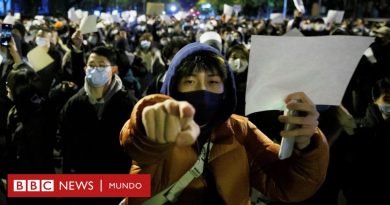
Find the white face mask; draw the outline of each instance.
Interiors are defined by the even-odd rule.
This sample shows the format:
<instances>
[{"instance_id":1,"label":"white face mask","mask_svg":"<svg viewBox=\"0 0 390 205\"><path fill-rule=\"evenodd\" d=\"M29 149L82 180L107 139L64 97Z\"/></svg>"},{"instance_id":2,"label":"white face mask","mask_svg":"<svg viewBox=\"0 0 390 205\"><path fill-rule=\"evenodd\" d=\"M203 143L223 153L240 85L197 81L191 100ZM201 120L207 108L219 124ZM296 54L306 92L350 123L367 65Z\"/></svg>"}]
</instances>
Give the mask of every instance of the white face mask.
<instances>
[{"instance_id":1,"label":"white face mask","mask_svg":"<svg viewBox=\"0 0 390 205\"><path fill-rule=\"evenodd\" d=\"M314 24L313 29L314 30L318 32L324 31L326 29L326 25L324 24Z\"/></svg>"},{"instance_id":2,"label":"white face mask","mask_svg":"<svg viewBox=\"0 0 390 205\"><path fill-rule=\"evenodd\" d=\"M86 79L89 85L90 85L93 87L101 87L103 86L109 81L111 69L111 66L101 67L92 67L88 66L86 70Z\"/></svg>"},{"instance_id":3,"label":"white face mask","mask_svg":"<svg viewBox=\"0 0 390 205\"><path fill-rule=\"evenodd\" d=\"M309 31L312 30L312 26L313 28L312 24L302 24L301 27L301 29L305 31Z\"/></svg>"},{"instance_id":4,"label":"white face mask","mask_svg":"<svg viewBox=\"0 0 390 205\"><path fill-rule=\"evenodd\" d=\"M227 43L232 43L234 41L234 37L233 34L230 34L226 35L225 39Z\"/></svg>"},{"instance_id":5,"label":"white face mask","mask_svg":"<svg viewBox=\"0 0 390 205\"><path fill-rule=\"evenodd\" d=\"M382 113L383 114L387 116L390 116L390 104L381 104L383 105L378 105L379 109Z\"/></svg>"},{"instance_id":6,"label":"white face mask","mask_svg":"<svg viewBox=\"0 0 390 205\"><path fill-rule=\"evenodd\" d=\"M228 63L232 69L233 71L234 72L239 73L243 72L247 69L248 65L248 62L245 60L244 60L237 58L238 59L229 58Z\"/></svg>"},{"instance_id":7,"label":"white face mask","mask_svg":"<svg viewBox=\"0 0 390 205\"><path fill-rule=\"evenodd\" d=\"M50 44L50 41L49 41L45 38L40 37L36 37L35 42L37 45L38 46L48 46L49 48Z\"/></svg>"},{"instance_id":8,"label":"white face mask","mask_svg":"<svg viewBox=\"0 0 390 205\"><path fill-rule=\"evenodd\" d=\"M162 46L166 46L168 44L168 40L166 39L162 39L161 38L160 43Z\"/></svg>"},{"instance_id":9,"label":"white face mask","mask_svg":"<svg viewBox=\"0 0 390 205\"><path fill-rule=\"evenodd\" d=\"M96 45L97 44L97 40L98 40L96 36L91 35L91 36L88 37L88 42L93 45Z\"/></svg>"},{"instance_id":10,"label":"white face mask","mask_svg":"<svg viewBox=\"0 0 390 205\"><path fill-rule=\"evenodd\" d=\"M148 49L150 47L151 43L151 42L147 40L143 40L143 42L142 40L140 44L141 48L146 49Z\"/></svg>"}]
</instances>

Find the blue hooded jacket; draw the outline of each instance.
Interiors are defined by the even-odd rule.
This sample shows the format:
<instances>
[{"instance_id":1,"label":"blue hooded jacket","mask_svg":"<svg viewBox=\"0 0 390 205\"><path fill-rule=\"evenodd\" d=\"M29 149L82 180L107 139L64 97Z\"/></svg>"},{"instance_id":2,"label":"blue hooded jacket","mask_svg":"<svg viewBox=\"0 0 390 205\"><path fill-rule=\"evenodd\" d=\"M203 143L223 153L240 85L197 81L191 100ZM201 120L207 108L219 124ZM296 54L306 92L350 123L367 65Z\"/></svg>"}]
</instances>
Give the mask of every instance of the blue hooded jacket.
<instances>
[{"instance_id":1,"label":"blue hooded jacket","mask_svg":"<svg viewBox=\"0 0 390 205\"><path fill-rule=\"evenodd\" d=\"M224 59L227 70L227 78L224 84L224 98L219 110L215 118L211 120L207 127L212 128L226 121L233 113L235 109L237 100L236 97L236 90L233 73L230 67L222 54L216 49L206 44L196 42L187 45L180 50L178 52L174 57L168 69L165 80L162 86L160 93L170 96L175 98L177 85L174 85L175 80L174 80L176 72L178 68L186 58L194 54L202 52L211 52L216 54Z\"/></svg>"}]
</instances>

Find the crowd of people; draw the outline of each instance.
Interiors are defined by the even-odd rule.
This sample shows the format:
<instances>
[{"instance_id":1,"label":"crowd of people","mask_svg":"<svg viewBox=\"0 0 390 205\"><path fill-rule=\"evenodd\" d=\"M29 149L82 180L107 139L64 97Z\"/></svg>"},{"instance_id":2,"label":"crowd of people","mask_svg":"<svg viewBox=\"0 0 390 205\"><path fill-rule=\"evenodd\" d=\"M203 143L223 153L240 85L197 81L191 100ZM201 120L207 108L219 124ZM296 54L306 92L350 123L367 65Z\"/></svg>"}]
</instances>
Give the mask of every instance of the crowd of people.
<instances>
[{"instance_id":1,"label":"crowd of people","mask_svg":"<svg viewBox=\"0 0 390 205\"><path fill-rule=\"evenodd\" d=\"M107 23L99 20L97 32L82 34L78 23L64 18L24 19L14 22L10 47L0 47L1 64L0 95L0 204L130 204L155 203L202 204L338 204L340 193L349 204L367 203L376 204L387 198L379 183L386 185L387 171L384 164L388 155L386 148L389 143L386 137L390 127L390 30L388 22L343 19L340 24L327 23L321 18L308 18L296 11L293 20L275 23L271 20L228 17L200 19L193 15L182 19L153 17L133 22L125 21ZM303 93L292 93L284 99L288 108L305 112L301 117L281 116L279 111L258 112L245 117L245 97L252 35L283 35L295 28L305 36L352 35L376 37L370 48L372 55L363 54L345 94L342 105L318 107ZM151 173L151 198L97 198L34 198L7 198L5 189L7 174L37 173L108 174L124 174ZM177 194L166 188L174 187L201 156L203 160L201 174L180 191L178 197L167 199L161 196ZM39 71L28 61L27 54L36 47L41 47L54 61ZM280 137L297 137L293 156L285 160L278 159ZM302 125L294 131L283 131L284 122ZM297 98L300 102L290 102Z\"/></svg>"}]
</instances>

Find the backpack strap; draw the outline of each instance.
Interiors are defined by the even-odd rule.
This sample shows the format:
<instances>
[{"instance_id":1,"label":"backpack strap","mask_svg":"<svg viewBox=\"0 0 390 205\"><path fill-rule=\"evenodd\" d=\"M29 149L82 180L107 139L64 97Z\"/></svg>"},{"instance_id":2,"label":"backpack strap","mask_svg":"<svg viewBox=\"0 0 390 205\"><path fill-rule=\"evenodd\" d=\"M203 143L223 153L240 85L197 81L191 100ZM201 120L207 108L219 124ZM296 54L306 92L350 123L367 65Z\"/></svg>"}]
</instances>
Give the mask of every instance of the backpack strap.
<instances>
[{"instance_id":1,"label":"backpack strap","mask_svg":"<svg viewBox=\"0 0 390 205\"><path fill-rule=\"evenodd\" d=\"M203 172L204 165L204 161L206 160L208 150L211 150L213 144L212 142L208 142L203 145L200 155L199 155L197 160L190 170L187 171L180 179L170 186L157 194L143 203L143 205L160 205L164 204L168 202L175 203L182 192L190 183L192 180L200 176Z\"/></svg>"}]
</instances>

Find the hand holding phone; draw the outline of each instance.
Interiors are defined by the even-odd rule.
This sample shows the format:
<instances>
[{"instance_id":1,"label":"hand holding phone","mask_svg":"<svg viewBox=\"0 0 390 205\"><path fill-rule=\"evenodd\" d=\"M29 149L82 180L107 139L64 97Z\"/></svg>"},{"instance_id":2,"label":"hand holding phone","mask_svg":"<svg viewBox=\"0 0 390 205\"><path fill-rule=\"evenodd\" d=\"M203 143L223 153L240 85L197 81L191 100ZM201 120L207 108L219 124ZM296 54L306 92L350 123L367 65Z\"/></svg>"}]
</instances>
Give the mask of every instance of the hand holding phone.
<instances>
[{"instance_id":1,"label":"hand holding phone","mask_svg":"<svg viewBox=\"0 0 390 205\"><path fill-rule=\"evenodd\" d=\"M294 148L295 142L295 137L282 137L280 150L278 155L281 160L288 158L292 155L292 152ZM291 116L299 116L299 111L295 110L290 110L286 108L284 112L284 115ZM295 129L299 127L299 125L292 124L290 123L286 123L284 127L284 130L288 130L287 131ZM291 101L295 103L300 102L297 100L293 100Z\"/></svg>"},{"instance_id":2,"label":"hand holding phone","mask_svg":"<svg viewBox=\"0 0 390 205\"><path fill-rule=\"evenodd\" d=\"M292 152L295 148L300 150L304 149L310 145L311 139L317 131L319 114L314 103L312 101L304 92L296 92L294 93L290 93L285 99L288 109L285 110L284 116L279 116L279 121L286 124L285 126L285 130L281 133L283 136L279 153L279 159L285 159L291 156ZM296 117L290 117L292 116L298 116ZM295 131L288 131L293 130Z\"/></svg>"},{"instance_id":3,"label":"hand holding phone","mask_svg":"<svg viewBox=\"0 0 390 205\"><path fill-rule=\"evenodd\" d=\"M5 23L1 24L0 42L0 43L2 47L9 47L12 36L12 24L3 24Z\"/></svg>"}]
</instances>

